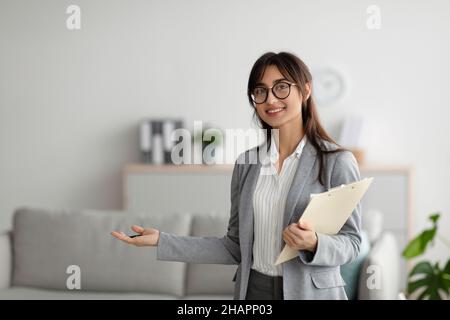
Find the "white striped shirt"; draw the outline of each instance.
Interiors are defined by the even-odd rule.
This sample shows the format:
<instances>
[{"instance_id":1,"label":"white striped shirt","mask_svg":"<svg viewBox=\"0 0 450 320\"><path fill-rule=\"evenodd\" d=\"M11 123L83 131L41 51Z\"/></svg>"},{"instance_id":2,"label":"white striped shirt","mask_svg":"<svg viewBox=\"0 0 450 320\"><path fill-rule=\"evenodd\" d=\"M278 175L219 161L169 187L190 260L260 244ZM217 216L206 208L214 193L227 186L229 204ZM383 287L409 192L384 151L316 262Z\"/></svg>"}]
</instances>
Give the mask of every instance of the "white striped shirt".
<instances>
[{"instance_id":1,"label":"white striped shirt","mask_svg":"<svg viewBox=\"0 0 450 320\"><path fill-rule=\"evenodd\" d=\"M294 152L283 161L282 167L280 173L277 172L276 163L279 157L278 147L278 142L272 135L272 140L268 155L267 164L262 164L261 171L258 179L253 197L254 217L254 236L252 269L264 274L271 276L282 276L282 269L281 265L275 266L275 262L280 252L282 237L282 226L285 207L287 196L294 177L303 148L306 142L306 134L304 137L299 143Z\"/></svg>"}]
</instances>

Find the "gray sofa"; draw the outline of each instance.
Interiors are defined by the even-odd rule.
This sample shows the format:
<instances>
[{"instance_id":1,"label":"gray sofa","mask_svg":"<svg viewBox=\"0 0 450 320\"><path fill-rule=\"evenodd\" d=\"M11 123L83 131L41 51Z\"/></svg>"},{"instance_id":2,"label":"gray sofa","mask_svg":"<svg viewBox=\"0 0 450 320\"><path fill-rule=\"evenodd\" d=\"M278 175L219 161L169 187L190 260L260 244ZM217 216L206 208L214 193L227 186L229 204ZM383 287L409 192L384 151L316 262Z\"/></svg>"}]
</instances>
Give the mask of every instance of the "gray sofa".
<instances>
[{"instance_id":1,"label":"gray sofa","mask_svg":"<svg viewBox=\"0 0 450 320\"><path fill-rule=\"evenodd\" d=\"M157 216L119 211L73 210L47 210L32 208L18 208L14 214L13 231L0 235L0 300L5 299L232 299L234 284L232 280L236 269L235 265L210 265L160 261L156 260L156 249L147 247L141 248L129 246L113 238L110 234L111 229L127 231L132 224L156 227L163 231L180 235L201 236L222 236L227 228L228 217L184 214L175 214L168 216ZM364 258L364 268L374 263L382 269L382 288L368 290L366 283L370 275L362 271L358 276L358 297L364 299L395 299L399 288L391 284L397 281L395 258L397 254L393 237L388 234L378 234L368 256ZM80 289L73 288L76 283L80 284Z\"/></svg>"}]
</instances>

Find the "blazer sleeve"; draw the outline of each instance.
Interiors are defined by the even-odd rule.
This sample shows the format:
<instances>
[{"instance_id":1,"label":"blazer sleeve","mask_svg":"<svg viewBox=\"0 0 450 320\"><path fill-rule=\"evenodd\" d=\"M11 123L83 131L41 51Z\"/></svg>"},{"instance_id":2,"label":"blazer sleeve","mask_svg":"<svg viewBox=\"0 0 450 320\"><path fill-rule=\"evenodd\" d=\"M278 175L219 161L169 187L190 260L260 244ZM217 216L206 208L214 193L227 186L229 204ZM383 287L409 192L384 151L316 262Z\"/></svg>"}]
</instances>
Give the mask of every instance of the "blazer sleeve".
<instances>
[{"instance_id":1,"label":"blazer sleeve","mask_svg":"<svg viewBox=\"0 0 450 320\"><path fill-rule=\"evenodd\" d=\"M160 260L210 264L239 264L241 259L239 239L239 201L240 197L239 166L236 161L232 174L231 189L231 204L230 217L226 235L222 237L203 237L179 236L163 232L160 232L160 236L157 247L157 259Z\"/></svg>"},{"instance_id":2,"label":"blazer sleeve","mask_svg":"<svg viewBox=\"0 0 450 320\"><path fill-rule=\"evenodd\" d=\"M329 235L317 233L318 242L315 253L307 251L300 251L299 256L300 260L307 265L328 266L336 266L345 264L354 260L359 253L361 241L361 204L359 203L337 235ZM331 176L331 187L335 187L344 184L346 184L360 180L360 174L356 160L351 152L347 151L343 151L338 153Z\"/></svg>"}]
</instances>

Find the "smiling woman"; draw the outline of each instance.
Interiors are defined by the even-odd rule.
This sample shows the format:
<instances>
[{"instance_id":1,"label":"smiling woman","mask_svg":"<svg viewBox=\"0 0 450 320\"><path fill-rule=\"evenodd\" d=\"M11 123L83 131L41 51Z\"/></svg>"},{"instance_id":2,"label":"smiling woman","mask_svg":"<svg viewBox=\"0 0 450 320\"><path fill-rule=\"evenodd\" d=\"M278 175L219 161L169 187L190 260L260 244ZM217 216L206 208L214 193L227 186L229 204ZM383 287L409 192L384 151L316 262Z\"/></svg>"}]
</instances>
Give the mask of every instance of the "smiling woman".
<instances>
[{"instance_id":1,"label":"smiling woman","mask_svg":"<svg viewBox=\"0 0 450 320\"><path fill-rule=\"evenodd\" d=\"M313 145L317 152L320 165L318 179L322 183L322 177L325 154L346 151L339 147L333 150L328 150L322 143L327 142L338 145L327 133L320 122L315 101L312 96L312 76L306 64L299 58L293 54L286 52L277 53L269 52L260 57L256 62L250 74L247 91L248 99L251 106L255 112L253 116L257 116L260 127L267 130L267 148L269 148L272 141L271 136L275 129L284 128L278 132L283 136L276 136L277 140L292 141L300 141L300 137L306 136ZM284 150L279 151L284 155L290 154L295 147L295 143Z\"/></svg>"},{"instance_id":2,"label":"smiling woman","mask_svg":"<svg viewBox=\"0 0 450 320\"><path fill-rule=\"evenodd\" d=\"M306 65L295 55L285 52L277 53L269 52L260 57L255 63L250 73L247 95L259 125L266 130L267 137L264 143L241 154L236 161L231 179L231 207L228 227L224 237L193 237L179 236L154 229L133 226L132 230L141 236L131 238L120 232L113 232L113 236L129 244L140 246L156 246L158 260L178 261L191 263L238 264L235 276L235 299L261 300L276 299L346 299L345 286L338 267L353 260L358 254L361 241L360 229L361 225L359 204L338 234L332 236L315 232L313 225L304 222L297 223L309 202L310 194L323 192L334 187L360 180L358 165L352 154L335 143L321 126L312 95L312 77ZM298 252L298 258L275 265L276 260L285 244Z\"/></svg>"}]
</instances>

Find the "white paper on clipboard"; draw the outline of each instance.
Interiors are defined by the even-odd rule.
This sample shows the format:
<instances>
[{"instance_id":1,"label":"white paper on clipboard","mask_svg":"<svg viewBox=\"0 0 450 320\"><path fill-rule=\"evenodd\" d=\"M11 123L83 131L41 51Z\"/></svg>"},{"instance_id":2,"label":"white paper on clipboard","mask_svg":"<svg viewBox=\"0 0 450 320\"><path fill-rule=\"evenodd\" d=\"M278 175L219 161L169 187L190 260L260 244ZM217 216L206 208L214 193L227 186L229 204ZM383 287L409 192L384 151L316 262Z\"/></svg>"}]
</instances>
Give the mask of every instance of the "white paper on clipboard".
<instances>
[{"instance_id":1,"label":"white paper on clipboard","mask_svg":"<svg viewBox=\"0 0 450 320\"><path fill-rule=\"evenodd\" d=\"M312 194L308 205L300 219L308 222L312 225L317 233L328 234L332 235L338 233L360 201L373 181L373 177L369 177L346 185L342 185L331 189L325 192L317 194ZM298 250L293 249L286 245L283 249L274 265L276 265L287 261L298 256Z\"/></svg>"}]
</instances>

